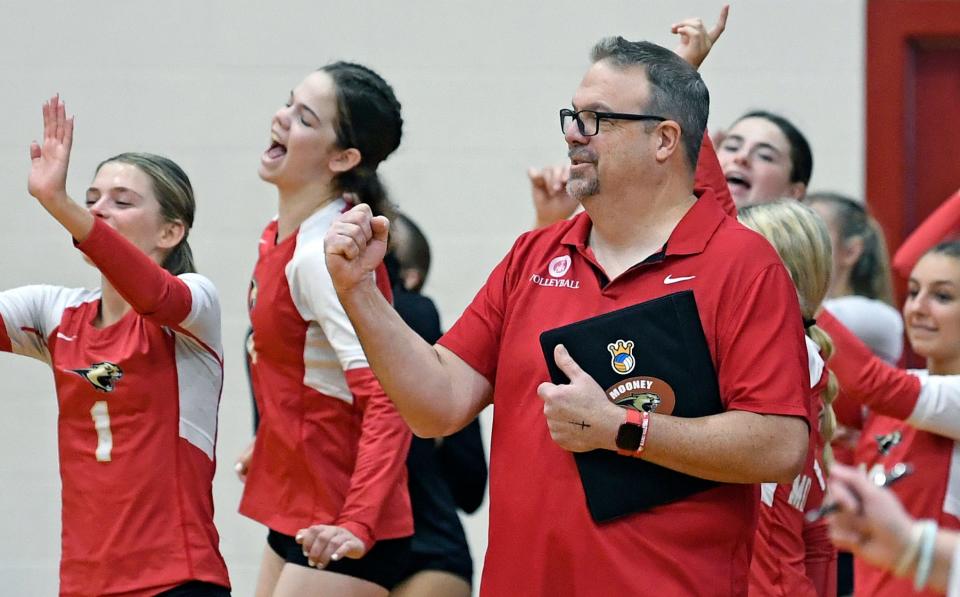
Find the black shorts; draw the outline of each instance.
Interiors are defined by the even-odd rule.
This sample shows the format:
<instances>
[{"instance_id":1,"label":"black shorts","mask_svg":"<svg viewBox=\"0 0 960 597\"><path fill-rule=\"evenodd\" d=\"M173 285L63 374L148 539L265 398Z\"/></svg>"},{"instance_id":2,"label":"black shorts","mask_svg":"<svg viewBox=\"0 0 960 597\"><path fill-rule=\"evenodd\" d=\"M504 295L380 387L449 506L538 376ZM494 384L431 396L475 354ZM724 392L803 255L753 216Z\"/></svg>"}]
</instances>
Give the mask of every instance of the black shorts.
<instances>
[{"instance_id":1,"label":"black shorts","mask_svg":"<svg viewBox=\"0 0 960 597\"><path fill-rule=\"evenodd\" d=\"M156 597L230 597L230 590L222 586L207 582L206 581L190 581L158 594Z\"/></svg>"},{"instance_id":2,"label":"black shorts","mask_svg":"<svg viewBox=\"0 0 960 597\"><path fill-rule=\"evenodd\" d=\"M405 573L410 555L410 537L377 541L364 556L358 559L344 558L338 561L330 561L322 570L343 574L371 582L390 590L405 579ZM297 543L294 537L280 533L271 529L268 533L267 542L273 551L286 562L302 566L309 567L307 559L303 554L303 547Z\"/></svg>"},{"instance_id":3,"label":"black shorts","mask_svg":"<svg viewBox=\"0 0 960 597\"><path fill-rule=\"evenodd\" d=\"M462 579L472 587L473 565L468 553L454 552L443 554L412 552L406 571L405 579L424 571L438 571L450 573Z\"/></svg>"}]
</instances>

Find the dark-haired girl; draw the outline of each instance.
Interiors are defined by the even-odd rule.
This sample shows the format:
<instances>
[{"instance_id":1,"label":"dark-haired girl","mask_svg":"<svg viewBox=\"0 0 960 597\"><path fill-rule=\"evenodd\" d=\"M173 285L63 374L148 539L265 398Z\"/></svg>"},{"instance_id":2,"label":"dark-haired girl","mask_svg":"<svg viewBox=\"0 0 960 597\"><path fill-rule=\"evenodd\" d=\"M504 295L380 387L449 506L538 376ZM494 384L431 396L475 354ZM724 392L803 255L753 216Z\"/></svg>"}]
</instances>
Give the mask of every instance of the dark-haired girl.
<instances>
[{"instance_id":1,"label":"dark-haired girl","mask_svg":"<svg viewBox=\"0 0 960 597\"><path fill-rule=\"evenodd\" d=\"M71 234L77 247L101 273L101 288L90 290L37 285L0 292L0 350L32 357L51 365L59 404L58 435L62 496L62 542L60 594L199 597L229 595L229 582L213 520L212 484L219 398L223 380L219 301L211 281L195 273L187 236L194 217L194 197L188 178L174 162L153 154L127 153L102 161L86 193L86 209L70 199L65 189L74 126L58 96L43 105L44 139L31 147L30 193Z\"/></svg>"},{"instance_id":2,"label":"dark-haired girl","mask_svg":"<svg viewBox=\"0 0 960 597\"><path fill-rule=\"evenodd\" d=\"M735 202L738 208L783 198L802 199L806 193L813 167L812 153L805 137L788 119L768 111L751 111L739 118L724 135L717 148L717 155Z\"/></svg>"},{"instance_id":3,"label":"dark-haired girl","mask_svg":"<svg viewBox=\"0 0 960 597\"><path fill-rule=\"evenodd\" d=\"M261 158L260 177L278 188L280 213L264 230L248 296L253 333L251 371L260 419L252 449L242 456L237 468L246 484L239 511L269 528L256 591L257 596L318 595L384 596L402 578L413 528L404 466L411 434L371 371L352 326L338 300L325 265L323 239L329 224L356 199L380 214L389 209L386 194L377 176L377 166L400 145L402 122L399 105L390 86L373 71L357 64L336 62L312 73L296 86L271 121L271 143ZM382 289L389 295L389 285L382 267Z\"/></svg>"}]
</instances>

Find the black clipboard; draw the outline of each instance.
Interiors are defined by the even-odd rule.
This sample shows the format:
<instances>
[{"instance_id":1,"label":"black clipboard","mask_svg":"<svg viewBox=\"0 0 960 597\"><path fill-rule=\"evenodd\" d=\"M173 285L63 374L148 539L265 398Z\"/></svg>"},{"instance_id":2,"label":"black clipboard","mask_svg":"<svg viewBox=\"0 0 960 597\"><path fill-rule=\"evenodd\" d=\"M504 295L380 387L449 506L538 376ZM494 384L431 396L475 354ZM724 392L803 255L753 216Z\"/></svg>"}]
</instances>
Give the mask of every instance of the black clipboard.
<instances>
[{"instance_id":1,"label":"black clipboard","mask_svg":"<svg viewBox=\"0 0 960 597\"><path fill-rule=\"evenodd\" d=\"M608 394L608 398L623 406L685 417L702 417L723 412L716 374L701 323L693 292L686 290L543 332L540 341L553 384L569 383L569 379L555 364L553 356L556 345L563 344L573 358ZM619 517L683 499L716 486L720 483L680 473L640 459L621 455L608 449L574 454L590 513L596 522L606 522Z\"/></svg>"}]
</instances>

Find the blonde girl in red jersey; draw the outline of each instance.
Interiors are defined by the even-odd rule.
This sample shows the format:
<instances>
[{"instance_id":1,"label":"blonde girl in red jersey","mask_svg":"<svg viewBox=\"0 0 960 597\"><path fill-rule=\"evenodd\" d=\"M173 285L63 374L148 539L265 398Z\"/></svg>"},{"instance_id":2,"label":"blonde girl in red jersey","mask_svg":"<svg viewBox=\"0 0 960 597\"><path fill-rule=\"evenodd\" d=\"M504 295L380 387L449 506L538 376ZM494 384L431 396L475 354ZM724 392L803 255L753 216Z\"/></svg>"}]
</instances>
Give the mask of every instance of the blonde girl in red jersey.
<instances>
[{"instance_id":1,"label":"blonde girl in red jersey","mask_svg":"<svg viewBox=\"0 0 960 597\"><path fill-rule=\"evenodd\" d=\"M256 592L257 596L330 595L383 597L403 578L413 526L404 467L411 434L373 375L352 326L336 296L325 263L322 238L332 221L350 205L345 194L369 204L376 214L387 210L387 197L377 175L377 166L400 145L402 125L400 106L390 86L372 70L357 64L336 62L310 74L291 91L287 103L276 112L270 125L271 142L261 159L259 176L279 190L279 213L262 234L248 302L253 330L251 373L260 419L252 449L241 457L237 469L246 484L239 512L269 527ZM384 292L389 293L389 283L383 275Z\"/></svg>"},{"instance_id":2,"label":"blonde girl in red jersey","mask_svg":"<svg viewBox=\"0 0 960 597\"><path fill-rule=\"evenodd\" d=\"M211 281L195 273L186 238L193 221L194 199L187 175L172 161L152 154L120 154L101 163L86 194L86 209L69 199L65 187L74 126L58 96L43 105L44 140L30 147L29 193L71 234L77 247L102 274L99 290L71 289L53 286L29 286L0 292L0 350L33 357L52 366L59 406L58 434L62 497L61 595L97 595L205 597L229 595L229 582L213 520L212 482L218 405L222 381L219 302Z\"/></svg>"},{"instance_id":3,"label":"blonde girl in red jersey","mask_svg":"<svg viewBox=\"0 0 960 597\"><path fill-rule=\"evenodd\" d=\"M796 288L806 326L811 395L811 429L809 450L804 470L791 485L763 484L761 490L763 504L754 548L750 579L750 595L816 596L836 595L835 553L829 548L825 562L811 561L806 554L809 544L828 543L825 522L808 528L804 518L805 512L818 508L823 500L827 465L830 459L829 442L837 424L831 405L838 392L836 379L824 365L824 360L830 358L833 348L830 337L817 325L814 318L829 287L832 260L830 238L823 222L811 209L794 201L779 201L774 203L756 204L740 210L740 222L763 235L774 246L790 273Z\"/></svg>"}]
</instances>

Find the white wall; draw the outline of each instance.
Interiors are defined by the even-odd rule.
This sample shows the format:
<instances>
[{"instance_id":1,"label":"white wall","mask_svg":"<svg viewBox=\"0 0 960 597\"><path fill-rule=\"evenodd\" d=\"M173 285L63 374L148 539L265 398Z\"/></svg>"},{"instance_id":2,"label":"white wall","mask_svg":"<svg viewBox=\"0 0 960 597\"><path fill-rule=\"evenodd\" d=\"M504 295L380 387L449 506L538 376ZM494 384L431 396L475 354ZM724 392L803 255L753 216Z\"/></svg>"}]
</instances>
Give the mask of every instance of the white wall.
<instances>
[{"instance_id":1,"label":"white wall","mask_svg":"<svg viewBox=\"0 0 960 597\"><path fill-rule=\"evenodd\" d=\"M558 129L557 109L566 106L585 68L591 43L611 33L673 45L668 26L679 18L700 14L713 21L720 4L706 1L555 1L339 2L165 1L36 2L4 0L0 20L0 206L0 289L41 282L75 285L96 285L96 273L84 265L65 234L25 193L28 143L41 133L39 108L42 101L58 90L78 119L69 190L80 198L98 160L128 149L168 154L188 170L198 194L199 211L192 239L199 266L221 289L228 368L220 415L219 468L214 487L222 546L239 597L251 595L265 530L235 513L241 487L232 474L232 462L250 437L250 413L240 345L247 320L244 299L259 231L275 210L275 192L255 176L259 155L267 144L271 114L305 73L329 60L345 58L371 65L391 82L404 106L405 132L402 148L381 168L397 202L420 223L431 239L436 262L426 291L438 301L446 325L452 323L517 235L533 221L525 173L527 166L562 161L566 149ZM711 130L728 124L747 108L764 107L790 116L809 136L816 158L813 186L861 195L863 183L863 0L743 0L734 4L727 32L702 69L713 96ZM7 415L0 419L0 594L55 595L59 542L59 483L56 460L56 410L50 374L42 365L12 356L0 358L0 391ZM467 522L478 565L485 545L486 508Z\"/></svg>"}]
</instances>

